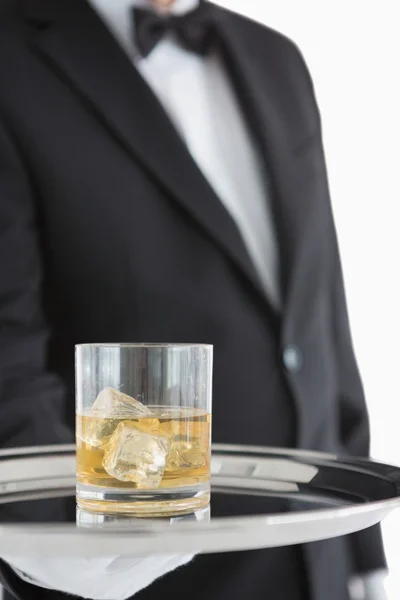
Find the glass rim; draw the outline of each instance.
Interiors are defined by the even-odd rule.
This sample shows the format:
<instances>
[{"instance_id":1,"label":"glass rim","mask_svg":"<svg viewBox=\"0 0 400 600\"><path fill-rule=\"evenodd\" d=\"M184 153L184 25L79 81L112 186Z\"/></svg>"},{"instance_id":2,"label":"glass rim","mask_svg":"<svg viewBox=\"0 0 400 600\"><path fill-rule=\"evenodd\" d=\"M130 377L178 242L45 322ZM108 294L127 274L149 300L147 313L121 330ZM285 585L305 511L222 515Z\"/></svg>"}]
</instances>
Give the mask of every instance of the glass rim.
<instances>
[{"instance_id":1,"label":"glass rim","mask_svg":"<svg viewBox=\"0 0 400 600\"><path fill-rule=\"evenodd\" d=\"M213 344L193 343L125 343L89 343L75 344L75 349L86 348L130 348L134 349L136 348L140 349L153 348L155 349L160 348L181 348L185 349L198 348L213 349Z\"/></svg>"}]
</instances>

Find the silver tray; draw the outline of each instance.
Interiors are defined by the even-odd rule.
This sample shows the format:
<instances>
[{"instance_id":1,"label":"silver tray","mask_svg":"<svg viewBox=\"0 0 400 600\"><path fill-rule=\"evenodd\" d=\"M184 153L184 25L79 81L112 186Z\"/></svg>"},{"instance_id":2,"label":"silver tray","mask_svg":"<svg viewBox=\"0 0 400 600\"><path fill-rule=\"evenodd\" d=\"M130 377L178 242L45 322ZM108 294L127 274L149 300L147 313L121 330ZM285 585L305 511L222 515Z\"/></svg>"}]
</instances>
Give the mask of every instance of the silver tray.
<instances>
[{"instance_id":1,"label":"silver tray","mask_svg":"<svg viewBox=\"0 0 400 600\"><path fill-rule=\"evenodd\" d=\"M211 514L205 511L187 517L153 520L93 515L74 512L75 458L73 446L42 447L0 451L0 554L24 556L98 556L190 552L216 552L274 547L310 542L351 533L378 523L400 504L400 468L357 459L348 459L329 454L295 450L226 445L215 445L213 449ZM53 522L52 513L61 521L59 508L67 503L68 496L73 512L69 511L70 522Z\"/></svg>"}]
</instances>

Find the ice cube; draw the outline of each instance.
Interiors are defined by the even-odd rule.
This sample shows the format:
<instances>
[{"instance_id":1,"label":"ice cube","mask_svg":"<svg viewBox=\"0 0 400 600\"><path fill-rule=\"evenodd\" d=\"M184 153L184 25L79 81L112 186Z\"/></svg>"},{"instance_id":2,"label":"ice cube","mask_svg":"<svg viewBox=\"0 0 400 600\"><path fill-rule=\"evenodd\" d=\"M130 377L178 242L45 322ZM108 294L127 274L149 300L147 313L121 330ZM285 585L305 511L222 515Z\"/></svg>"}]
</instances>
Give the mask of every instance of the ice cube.
<instances>
[{"instance_id":1,"label":"ice cube","mask_svg":"<svg viewBox=\"0 0 400 600\"><path fill-rule=\"evenodd\" d=\"M103 466L107 473L120 481L136 483L138 488L147 489L155 489L159 487L164 473L167 455L170 449L170 438L152 433L145 432L138 429L137 424L128 421L124 421L119 424L105 449L103 461Z\"/></svg>"},{"instance_id":2,"label":"ice cube","mask_svg":"<svg viewBox=\"0 0 400 600\"><path fill-rule=\"evenodd\" d=\"M91 412L92 414L108 418L119 418L123 417L128 418L137 418L152 415L152 411L134 398L115 389L110 387L106 387L98 395L92 407Z\"/></svg>"},{"instance_id":3,"label":"ice cube","mask_svg":"<svg viewBox=\"0 0 400 600\"><path fill-rule=\"evenodd\" d=\"M197 468L204 466L207 462L207 457L205 451L208 447L207 440L201 430L199 431L195 424L186 420L170 420L160 423L160 429L168 433L172 437L171 444L171 448L167 458L166 470L171 471L175 471L180 469Z\"/></svg>"},{"instance_id":4,"label":"ice cube","mask_svg":"<svg viewBox=\"0 0 400 600\"><path fill-rule=\"evenodd\" d=\"M96 416L85 416L82 420L78 420L77 437L89 445L95 447L101 447L107 444L119 423L120 423L120 419L104 418Z\"/></svg>"},{"instance_id":5,"label":"ice cube","mask_svg":"<svg viewBox=\"0 0 400 600\"><path fill-rule=\"evenodd\" d=\"M168 436L174 436L174 438L180 435L180 422L177 420L170 420L166 421L162 420L160 422L160 430L164 434Z\"/></svg>"},{"instance_id":6,"label":"ice cube","mask_svg":"<svg viewBox=\"0 0 400 600\"><path fill-rule=\"evenodd\" d=\"M151 420L152 411L146 407L139 401L110 387L106 387L98 395L93 405L89 414L84 416L83 421L80 425L76 435L86 443L94 447L102 447L107 444L114 431L123 418L135 418L150 417L146 421Z\"/></svg>"},{"instance_id":7,"label":"ice cube","mask_svg":"<svg viewBox=\"0 0 400 600\"><path fill-rule=\"evenodd\" d=\"M158 434L165 437L168 437L167 434L163 432L160 428L160 423L159 419L155 418L142 418L133 424L134 426L141 431L146 432L144 433Z\"/></svg>"},{"instance_id":8,"label":"ice cube","mask_svg":"<svg viewBox=\"0 0 400 600\"><path fill-rule=\"evenodd\" d=\"M186 442L178 441L180 442L173 442L172 446L167 458L166 470L171 471L188 468L199 468L205 465L207 461L205 454L201 451L197 445Z\"/></svg>"}]
</instances>

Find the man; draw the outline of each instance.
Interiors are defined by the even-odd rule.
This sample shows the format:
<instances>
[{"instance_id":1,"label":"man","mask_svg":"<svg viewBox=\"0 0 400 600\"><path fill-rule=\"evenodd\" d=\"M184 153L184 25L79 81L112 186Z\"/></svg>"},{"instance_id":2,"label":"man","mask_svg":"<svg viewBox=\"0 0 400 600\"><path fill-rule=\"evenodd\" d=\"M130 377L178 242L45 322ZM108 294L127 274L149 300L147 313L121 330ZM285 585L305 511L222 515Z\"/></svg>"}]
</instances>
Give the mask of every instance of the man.
<instances>
[{"instance_id":1,"label":"man","mask_svg":"<svg viewBox=\"0 0 400 600\"><path fill-rule=\"evenodd\" d=\"M297 447L368 456L369 439L366 406L350 337L341 272L322 149L320 120L310 77L298 49L282 35L214 5L194 0L154 0L153 8L144 0L2 0L0 27L0 322L1 444L11 446L71 441L74 415L73 348L76 342L191 341L215 344L213 435L217 442ZM295 548L199 557L138 593L137 600L166 597L217 600L243 598L346 600L351 574L367 575L386 568L379 531L375 529L354 536ZM37 598L38 588L22 580L4 563L3 578L20 598Z\"/></svg>"}]
</instances>

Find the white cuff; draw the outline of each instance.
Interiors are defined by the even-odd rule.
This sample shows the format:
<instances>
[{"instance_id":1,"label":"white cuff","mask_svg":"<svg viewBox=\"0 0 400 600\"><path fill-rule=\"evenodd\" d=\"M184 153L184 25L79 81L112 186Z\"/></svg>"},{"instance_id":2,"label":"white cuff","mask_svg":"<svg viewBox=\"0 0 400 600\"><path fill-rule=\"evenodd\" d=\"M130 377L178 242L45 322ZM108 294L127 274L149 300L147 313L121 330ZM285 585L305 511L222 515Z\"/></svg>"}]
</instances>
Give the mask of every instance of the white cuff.
<instances>
[{"instance_id":1,"label":"white cuff","mask_svg":"<svg viewBox=\"0 0 400 600\"><path fill-rule=\"evenodd\" d=\"M373 571L369 573L353 577L350 581L349 587L351 600L387 600L388 598L386 587L386 580L389 573L384 569Z\"/></svg>"}]
</instances>

